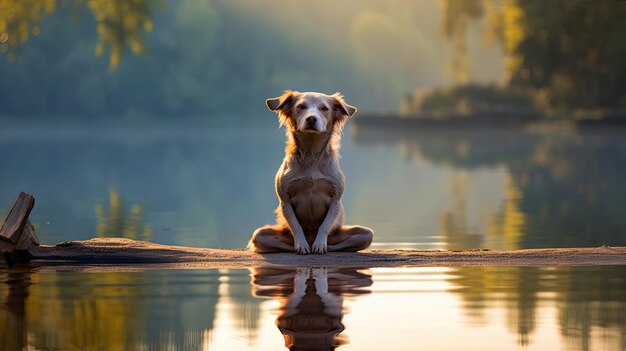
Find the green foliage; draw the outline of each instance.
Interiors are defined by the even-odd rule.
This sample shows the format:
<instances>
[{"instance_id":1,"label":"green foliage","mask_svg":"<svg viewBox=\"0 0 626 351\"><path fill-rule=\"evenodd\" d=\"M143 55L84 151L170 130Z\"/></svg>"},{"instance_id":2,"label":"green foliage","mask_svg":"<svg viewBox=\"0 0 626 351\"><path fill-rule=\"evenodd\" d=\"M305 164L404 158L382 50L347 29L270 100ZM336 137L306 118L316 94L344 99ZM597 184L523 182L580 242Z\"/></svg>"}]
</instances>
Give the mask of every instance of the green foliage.
<instances>
[{"instance_id":1,"label":"green foliage","mask_svg":"<svg viewBox=\"0 0 626 351\"><path fill-rule=\"evenodd\" d=\"M100 57L107 49L110 53L109 58L109 65L112 70L118 66L125 50L128 48L137 55L145 50L143 34L147 31L151 31L153 27L151 12L160 4L161 0L58 0L1 0L0 5L0 52L8 52L8 59L12 60L16 59L15 50L28 41L31 36L37 37L41 32L41 23L44 18L53 14L60 8L71 8L75 10L81 10L85 7L95 20L95 28L98 35L98 41L95 47L95 53Z\"/></svg>"},{"instance_id":2,"label":"green foliage","mask_svg":"<svg viewBox=\"0 0 626 351\"><path fill-rule=\"evenodd\" d=\"M485 34L489 42L498 41L504 52L504 81L511 86L535 89L541 98L543 107L569 110L573 108L613 108L626 106L626 66L622 63L626 62L626 21L626 2L609 0L555 0L547 1L525 0L482 0L483 7L473 2L461 5L451 0L442 0L442 4L447 6L446 16L442 17L444 36L453 45L453 57L462 57L465 51L465 34L468 18L476 21L482 18L483 8L486 19Z\"/></svg>"},{"instance_id":3,"label":"green foliage","mask_svg":"<svg viewBox=\"0 0 626 351\"><path fill-rule=\"evenodd\" d=\"M0 46L5 52L0 54L0 118L34 120L33 116L59 122L59 116L89 121L148 122L156 117L179 122L216 116L251 116L265 110L263 102L265 98L279 94L286 89L313 90L331 93L340 90L363 111L372 108L383 110L393 108L404 92L441 81L435 31L430 35L424 34L420 9L436 10L437 3L409 3L399 0L382 3L376 0L357 0L339 4L331 0L320 0L313 6L304 1L274 0L270 2L191 0L0 0ZM3 11L8 3L11 12Z\"/></svg>"},{"instance_id":4,"label":"green foliage","mask_svg":"<svg viewBox=\"0 0 626 351\"><path fill-rule=\"evenodd\" d=\"M323 90L331 93L354 84L348 77L359 77L346 56L329 59L323 42L308 42L306 47L289 45L291 33L278 30L263 19L243 15L227 4L196 0L175 1L147 0L85 1L50 2L55 5L47 12L34 12L16 2L10 2L23 11L11 16L12 20L23 18L14 26L1 27L8 31L7 53L0 57L0 116L39 116L43 118L96 116L102 120L145 120L157 116L163 119L176 115L194 116L212 114L241 115L264 110L263 99L278 94L286 88ZM36 25L37 35L13 44L13 27L25 26L19 23L27 23L29 34ZM340 77L346 78L343 85L336 84ZM338 77L330 82L327 77Z\"/></svg>"},{"instance_id":5,"label":"green foliage","mask_svg":"<svg viewBox=\"0 0 626 351\"><path fill-rule=\"evenodd\" d=\"M626 80L626 39L626 21L626 2L607 0L584 1L580 0L558 0L543 2L528 0L518 0L518 5L524 13L525 35L511 53L520 57L520 64L511 71L511 84L518 86L528 86L547 91L550 104L557 107L581 107L588 108L596 106L607 107L626 106L626 90L623 85Z\"/></svg>"},{"instance_id":6,"label":"green foliage","mask_svg":"<svg viewBox=\"0 0 626 351\"><path fill-rule=\"evenodd\" d=\"M467 33L471 22L481 17L484 13L483 0L441 0L442 9L441 24L441 33L445 39L451 42L453 51L450 61L446 64L446 71L457 81L463 83L467 82L470 78L467 39Z\"/></svg>"},{"instance_id":7,"label":"green foliage","mask_svg":"<svg viewBox=\"0 0 626 351\"><path fill-rule=\"evenodd\" d=\"M528 111L533 110L533 101L532 96L523 90L512 88L504 88L493 85L487 85L467 84L446 88L436 89L426 93L419 93L414 97L408 97L412 100L404 110L408 113L421 113L454 112L458 113L484 111Z\"/></svg>"}]
</instances>

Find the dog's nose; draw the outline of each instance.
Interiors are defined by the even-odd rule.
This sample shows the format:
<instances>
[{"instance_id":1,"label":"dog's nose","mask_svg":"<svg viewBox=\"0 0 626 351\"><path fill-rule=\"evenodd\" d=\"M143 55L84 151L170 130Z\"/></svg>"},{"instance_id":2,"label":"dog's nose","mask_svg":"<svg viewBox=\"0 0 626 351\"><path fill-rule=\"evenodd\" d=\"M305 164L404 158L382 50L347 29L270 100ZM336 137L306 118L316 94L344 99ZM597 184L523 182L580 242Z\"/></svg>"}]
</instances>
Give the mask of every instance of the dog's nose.
<instances>
[{"instance_id":1,"label":"dog's nose","mask_svg":"<svg viewBox=\"0 0 626 351\"><path fill-rule=\"evenodd\" d=\"M313 116L310 116L306 118L306 123L309 124L315 124L317 122L317 118Z\"/></svg>"}]
</instances>

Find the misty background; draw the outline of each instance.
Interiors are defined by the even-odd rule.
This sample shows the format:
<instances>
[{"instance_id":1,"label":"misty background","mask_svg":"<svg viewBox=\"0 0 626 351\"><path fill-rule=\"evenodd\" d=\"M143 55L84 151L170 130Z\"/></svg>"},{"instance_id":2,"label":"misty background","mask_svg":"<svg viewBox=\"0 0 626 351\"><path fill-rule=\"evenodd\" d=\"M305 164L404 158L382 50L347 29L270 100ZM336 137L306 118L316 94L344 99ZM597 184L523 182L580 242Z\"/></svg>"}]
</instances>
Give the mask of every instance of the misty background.
<instances>
[{"instance_id":1,"label":"misty background","mask_svg":"<svg viewBox=\"0 0 626 351\"><path fill-rule=\"evenodd\" d=\"M344 199L348 222L369 226L376 230L375 246L386 248L509 248L612 245L624 244L625 217L626 146L622 128L583 128L578 121L625 121L626 82L626 4L617 1L527 0L322 1L162 0L0 0L0 217L6 213L19 190L33 193L38 201L32 218L45 243L101 236L117 236L204 247L243 247L254 229L273 220L276 203L272 180L282 158L284 139L274 114L266 109L263 101L288 89L342 92L359 111L343 137L342 165L348 181ZM388 128L385 124L367 125L368 117L378 112L402 125L406 120L453 115L436 128L415 127ZM482 118L495 123L518 114L520 124L487 128L471 124ZM453 119L466 121L462 129ZM539 117L526 123L531 113Z\"/></svg>"},{"instance_id":2,"label":"misty background","mask_svg":"<svg viewBox=\"0 0 626 351\"><path fill-rule=\"evenodd\" d=\"M251 118L250 113L264 111L263 99L278 95L285 89L343 92L350 102L362 110L397 110L403 95L418 89L426 89L453 83L456 79L446 71L446 65L454 49L442 35L440 19L442 7L438 1L318 1L314 3L285 1L217 1L195 0L177 1L155 0L127 1L122 0L92 1L70 0L47 1L29 0L3 0L0 15L0 32L7 32L0 57L0 112L4 117L27 116L117 120L149 118L170 119L212 118L216 115L234 115L240 118ZM468 29L469 73L473 82L500 82L502 73L502 54L498 45L488 45L483 37L484 20L479 20Z\"/></svg>"}]
</instances>

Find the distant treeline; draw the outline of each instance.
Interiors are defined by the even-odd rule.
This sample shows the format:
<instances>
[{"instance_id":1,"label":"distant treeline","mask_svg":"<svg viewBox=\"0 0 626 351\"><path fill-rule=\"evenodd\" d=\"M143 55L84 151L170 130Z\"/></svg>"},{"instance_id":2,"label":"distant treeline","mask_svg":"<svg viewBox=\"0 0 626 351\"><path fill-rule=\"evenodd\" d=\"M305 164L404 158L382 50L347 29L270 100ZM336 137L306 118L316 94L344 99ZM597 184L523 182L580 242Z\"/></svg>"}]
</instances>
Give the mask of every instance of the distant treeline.
<instances>
[{"instance_id":1,"label":"distant treeline","mask_svg":"<svg viewBox=\"0 0 626 351\"><path fill-rule=\"evenodd\" d=\"M500 71L498 55L477 63L470 34L474 21L484 32L486 41L499 45L503 53L503 86L530 91L534 100L547 109L622 108L626 105L626 26L626 2L607 0L441 0L437 2L422 2L362 0L337 3L329 0L293 2L288 0L252 1L197 0L1 0L0 5L0 117L23 118L33 116L96 117L138 120L159 116L247 115L263 110L263 100L286 89L319 90L331 93L340 89L361 110L394 110L407 93L421 87L446 86L442 68L453 76L453 83L486 82L485 76L493 73L495 80ZM438 42L442 35L452 45L451 56ZM451 59L442 67L446 55ZM475 69L482 64L490 69Z\"/></svg>"},{"instance_id":2,"label":"distant treeline","mask_svg":"<svg viewBox=\"0 0 626 351\"><path fill-rule=\"evenodd\" d=\"M442 0L444 10L442 18L442 32L452 45L454 55L448 67L462 84L469 79L467 53L467 29L472 21L484 20L485 36L488 42L499 44L504 52L504 83L510 87L528 89L533 92L541 108L551 109L596 108L626 108L626 20L626 2L609 0L553 0L547 1L525 0Z\"/></svg>"},{"instance_id":3,"label":"distant treeline","mask_svg":"<svg viewBox=\"0 0 626 351\"><path fill-rule=\"evenodd\" d=\"M145 116L187 116L196 114L239 114L261 110L264 106L262 98L273 96L288 88L314 86L333 92L346 87L323 81L326 76L357 77L348 61L323 48L321 42L310 42L300 50L291 50L294 44L288 33L281 32L260 20L248 15L240 14L227 5L198 0L173 1L151 0L105 0L87 1L8 0L0 2L0 46L0 116L101 116L140 119ZM324 71L324 76L310 74Z\"/></svg>"}]
</instances>

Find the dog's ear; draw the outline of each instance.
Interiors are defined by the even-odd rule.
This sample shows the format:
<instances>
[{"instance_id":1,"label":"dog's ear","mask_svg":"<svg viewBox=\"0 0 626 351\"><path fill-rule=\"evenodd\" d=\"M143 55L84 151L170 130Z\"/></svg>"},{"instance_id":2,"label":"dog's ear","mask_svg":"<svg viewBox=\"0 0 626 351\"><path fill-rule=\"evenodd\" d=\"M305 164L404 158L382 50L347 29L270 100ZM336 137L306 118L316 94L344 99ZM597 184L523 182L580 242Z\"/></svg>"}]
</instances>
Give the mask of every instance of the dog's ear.
<instances>
[{"instance_id":1,"label":"dog's ear","mask_svg":"<svg viewBox=\"0 0 626 351\"><path fill-rule=\"evenodd\" d=\"M294 99L296 92L288 90L283 93L285 94L275 98L271 98L266 100L266 105L270 111L283 111L291 108L295 99Z\"/></svg>"},{"instance_id":2,"label":"dog's ear","mask_svg":"<svg viewBox=\"0 0 626 351\"><path fill-rule=\"evenodd\" d=\"M342 95L338 92L334 93L336 94L331 95L334 114L333 114L335 122L345 122L346 119L353 116L357 110L356 108L346 103Z\"/></svg>"},{"instance_id":3,"label":"dog's ear","mask_svg":"<svg viewBox=\"0 0 626 351\"><path fill-rule=\"evenodd\" d=\"M275 98L266 99L266 103L267 107L272 111L278 112L278 117L280 126L284 126L293 127L294 123L291 116L294 103L296 102L297 96L300 92L288 90L283 93L285 94Z\"/></svg>"}]
</instances>

